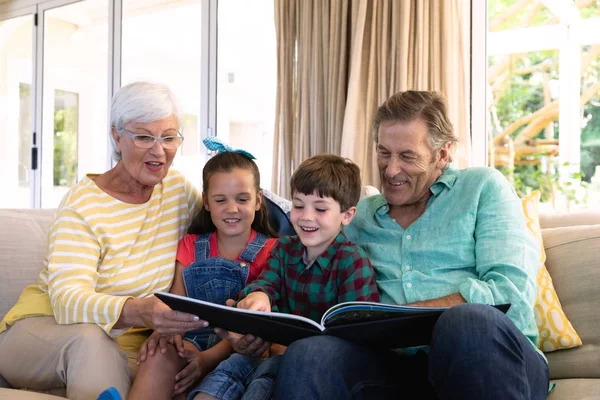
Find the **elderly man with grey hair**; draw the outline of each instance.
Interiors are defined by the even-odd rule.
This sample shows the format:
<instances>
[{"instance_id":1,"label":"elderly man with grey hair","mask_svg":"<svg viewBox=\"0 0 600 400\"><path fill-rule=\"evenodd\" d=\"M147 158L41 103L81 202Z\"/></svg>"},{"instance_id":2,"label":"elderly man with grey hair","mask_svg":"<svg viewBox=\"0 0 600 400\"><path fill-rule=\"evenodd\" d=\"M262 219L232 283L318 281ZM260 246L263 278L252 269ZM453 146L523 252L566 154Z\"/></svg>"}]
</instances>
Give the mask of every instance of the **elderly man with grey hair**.
<instances>
[{"instance_id":1,"label":"elderly man with grey hair","mask_svg":"<svg viewBox=\"0 0 600 400\"><path fill-rule=\"evenodd\" d=\"M14 387L38 390L65 387L69 399L96 399L105 388L114 386L124 397L129 390L136 368L137 350L152 329L167 336L205 327L205 322L192 315L174 311L155 297L154 293L168 290L173 278L177 245L200 204L198 192L182 175L169 167L184 137L179 133L181 125L181 108L174 94L165 85L147 82L135 82L121 88L112 100L110 137L114 148L116 166L100 175L88 174L65 195L55 215L49 234L47 255L37 284L28 286L0 324L0 375Z\"/></svg>"},{"instance_id":2,"label":"elderly man with grey hair","mask_svg":"<svg viewBox=\"0 0 600 400\"><path fill-rule=\"evenodd\" d=\"M540 262L539 247L527 230L520 200L505 177L493 168L456 169L450 166L452 148L458 142L447 114L446 100L440 93L425 91L405 91L393 95L378 108L372 121L383 194L368 197L358 204L356 216L345 231L348 238L364 248L375 270L382 303L451 307L437 320L431 336L423 338L422 346L385 351L362 347L335 337L321 336L298 341L287 347L277 378L275 397L283 399L396 399L400 398L481 400L486 399L546 399L549 387L548 365L544 356L537 346L538 334L534 316L534 304L537 292L536 277ZM507 315L488 305L511 303Z\"/></svg>"}]
</instances>

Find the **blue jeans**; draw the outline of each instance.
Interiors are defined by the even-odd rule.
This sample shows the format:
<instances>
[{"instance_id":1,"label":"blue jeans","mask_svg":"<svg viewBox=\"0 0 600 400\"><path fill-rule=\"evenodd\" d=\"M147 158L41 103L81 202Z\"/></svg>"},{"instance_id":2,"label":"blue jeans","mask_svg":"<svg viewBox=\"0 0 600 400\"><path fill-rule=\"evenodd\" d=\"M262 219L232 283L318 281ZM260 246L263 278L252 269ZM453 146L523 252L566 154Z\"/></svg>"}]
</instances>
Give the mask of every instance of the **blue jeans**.
<instances>
[{"instance_id":1,"label":"blue jeans","mask_svg":"<svg viewBox=\"0 0 600 400\"><path fill-rule=\"evenodd\" d=\"M281 356L274 356L267 359L242 355L237 353L231 355L228 359L220 363L215 370L205 377L198 386L189 393L187 399L190 400L197 394L202 392L222 400L236 400L241 399L266 400L272 397L274 387L274 383Z\"/></svg>"},{"instance_id":2,"label":"blue jeans","mask_svg":"<svg viewBox=\"0 0 600 400\"><path fill-rule=\"evenodd\" d=\"M276 381L275 399L367 399L408 398L409 391L418 394L412 398L422 399L499 400L546 400L549 386L549 373L546 361L505 314L489 306L474 304L465 304L454 307L442 314L435 326L428 355L423 350L409 356L389 351L374 351L334 337L318 336L305 339L292 343L283 355Z\"/></svg>"}]
</instances>

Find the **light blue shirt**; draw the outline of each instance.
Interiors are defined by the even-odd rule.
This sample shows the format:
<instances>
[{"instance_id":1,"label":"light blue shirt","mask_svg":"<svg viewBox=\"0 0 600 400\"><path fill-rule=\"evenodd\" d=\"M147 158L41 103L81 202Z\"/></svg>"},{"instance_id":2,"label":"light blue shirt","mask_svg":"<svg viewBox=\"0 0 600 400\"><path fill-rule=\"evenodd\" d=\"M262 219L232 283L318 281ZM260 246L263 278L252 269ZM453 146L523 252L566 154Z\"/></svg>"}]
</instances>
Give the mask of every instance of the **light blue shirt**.
<instances>
[{"instance_id":1,"label":"light blue shirt","mask_svg":"<svg viewBox=\"0 0 600 400\"><path fill-rule=\"evenodd\" d=\"M348 238L364 248L375 270L382 303L404 304L435 299L458 293L469 303L497 304L512 303L508 316L537 349L538 331L534 316L534 307L537 291L536 277L540 264L540 254L538 245L526 226L521 202L506 178L494 168L470 168L461 170L447 168L431 187L432 196L427 203L425 212L405 230L388 215L389 206L382 194L369 197L359 201L355 218L344 230Z\"/></svg>"}]
</instances>

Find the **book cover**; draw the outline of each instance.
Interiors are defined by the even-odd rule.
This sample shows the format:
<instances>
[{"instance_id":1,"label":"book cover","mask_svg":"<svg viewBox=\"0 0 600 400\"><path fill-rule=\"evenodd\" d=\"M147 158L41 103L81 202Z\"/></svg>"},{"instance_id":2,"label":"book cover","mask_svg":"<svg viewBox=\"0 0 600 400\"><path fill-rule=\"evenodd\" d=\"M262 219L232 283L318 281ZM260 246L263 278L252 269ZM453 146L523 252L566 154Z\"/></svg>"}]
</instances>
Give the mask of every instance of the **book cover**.
<instances>
[{"instance_id":1,"label":"book cover","mask_svg":"<svg viewBox=\"0 0 600 400\"><path fill-rule=\"evenodd\" d=\"M349 302L337 304L324 313L320 324L305 317L283 313L254 311L225 306L168 293L161 292L155 295L172 309L193 314L209 322L210 326L242 334L251 334L273 343L288 345L296 340L320 334L336 336L363 345L371 347L398 348L425 345L429 344L433 328L438 318L449 307L421 307L385 304L370 302ZM505 313L509 310L509 304L491 306Z\"/></svg>"}]
</instances>

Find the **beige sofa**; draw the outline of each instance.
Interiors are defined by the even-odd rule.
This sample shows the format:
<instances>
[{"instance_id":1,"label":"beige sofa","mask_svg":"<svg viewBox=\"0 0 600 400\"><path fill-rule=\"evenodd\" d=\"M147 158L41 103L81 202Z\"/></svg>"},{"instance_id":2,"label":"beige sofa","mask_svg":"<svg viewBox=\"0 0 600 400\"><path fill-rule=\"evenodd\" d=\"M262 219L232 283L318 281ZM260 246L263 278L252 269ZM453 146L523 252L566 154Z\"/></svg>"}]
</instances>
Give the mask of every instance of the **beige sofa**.
<instances>
[{"instance_id":1,"label":"beige sofa","mask_svg":"<svg viewBox=\"0 0 600 400\"><path fill-rule=\"evenodd\" d=\"M553 279L554 285L566 314L583 341L583 346L573 349L548 353L551 377L557 384L548 400L600 400L600 212L542 215L540 219L547 256L547 268ZM0 210L0 319L13 304L26 284L35 283L46 248L46 234L53 215L53 210ZM48 395L2 388L8 386L0 377L0 400L58 399Z\"/></svg>"}]
</instances>

